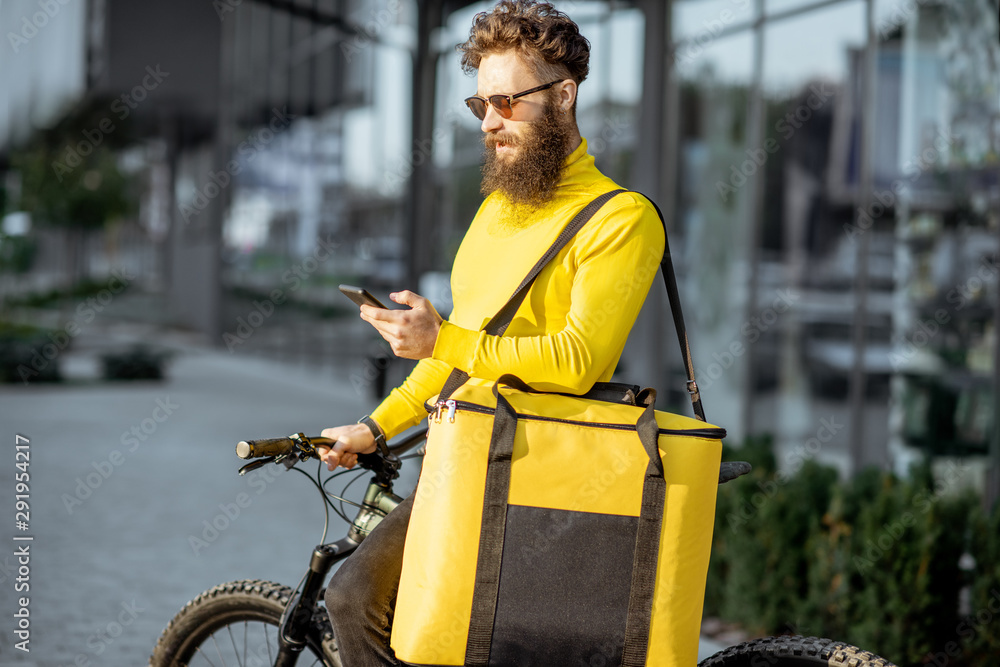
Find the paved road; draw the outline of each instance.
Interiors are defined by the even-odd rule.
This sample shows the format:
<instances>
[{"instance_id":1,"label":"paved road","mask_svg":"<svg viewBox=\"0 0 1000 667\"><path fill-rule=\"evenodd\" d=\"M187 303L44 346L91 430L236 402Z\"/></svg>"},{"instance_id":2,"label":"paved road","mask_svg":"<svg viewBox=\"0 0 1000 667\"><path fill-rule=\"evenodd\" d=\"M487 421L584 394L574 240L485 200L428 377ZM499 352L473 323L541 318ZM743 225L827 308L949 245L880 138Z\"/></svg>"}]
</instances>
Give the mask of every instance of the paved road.
<instances>
[{"instance_id":1,"label":"paved road","mask_svg":"<svg viewBox=\"0 0 1000 667\"><path fill-rule=\"evenodd\" d=\"M328 368L314 370L189 346L173 361L167 381L134 383L78 382L46 386L0 386L0 414L5 438L0 507L13 508L14 433L30 437L31 555L30 587L31 653L14 650L11 624L15 603L11 584L17 566L10 546L0 551L0 585L4 626L0 635L0 664L6 666L69 667L142 665L165 624L192 596L220 582L245 578L263 578L294 585L305 570L311 547L319 541L323 514L314 488L298 475L278 467L240 479L233 447L239 439L287 434L296 431L315 434L325 426L352 421L372 408L372 399L346 379L333 378ZM415 482L415 465L400 479L399 491L408 492ZM12 546L13 516L0 537ZM330 535L343 535L345 524L335 519ZM206 523L221 526L222 530L206 529Z\"/></svg>"},{"instance_id":2,"label":"paved road","mask_svg":"<svg viewBox=\"0 0 1000 667\"><path fill-rule=\"evenodd\" d=\"M9 619L0 635L0 665L141 665L165 624L190 597L215 584L239 578L263 578L294 584L305 570L310 550L320 539L323 517L316 490L298 475L276 466L247 478L238 478L234 445L239 439L287 434L299 430L316 435L322 427L355 420L372 406L367 396L359 396L351 384L273 362L190 349L176 359L165 382L79 384L0 388L0 416L8 442L2 468L4 477L13 476L15 432L28 436L31 442L31 615L31 654L13 650ZM11 619L15 604L9 580L16 565L7 547L0 552L4 618ZM13 487L6 480L0 490L0 506L13 508ZM12 516L3 536L10 546L14 531ZM412 487L416 471L412 469L400 488ZM224 531L206 531L205 521L224 526ZM331 526L331 535L344 534L342 521Z\"/></svg>"}]
</instances>

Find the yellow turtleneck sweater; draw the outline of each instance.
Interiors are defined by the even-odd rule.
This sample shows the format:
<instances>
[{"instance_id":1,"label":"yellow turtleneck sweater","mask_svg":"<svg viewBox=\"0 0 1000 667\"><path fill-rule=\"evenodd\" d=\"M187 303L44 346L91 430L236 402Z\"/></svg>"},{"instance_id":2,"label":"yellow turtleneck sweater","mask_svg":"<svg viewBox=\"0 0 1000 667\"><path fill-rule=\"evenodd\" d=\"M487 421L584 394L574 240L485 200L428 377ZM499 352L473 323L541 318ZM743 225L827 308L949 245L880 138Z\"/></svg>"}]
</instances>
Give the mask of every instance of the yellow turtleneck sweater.
<instances>
[{"instance_id":1,"label":"yellow turtleneck sweater","mask_svg":"<svg viewBox=\"0 0 1000 667\"><path fill-rule=\"evenodd\" d=\"M664 243L663 228L654 208L640 195L623 192L604 205L561 251L541 271L503 336L489 336L480 330L498 312L529 271L575 214L600 194L620 188L596 168L585 139L567 158L565 169L551 201L512 223L510 202L495 191L482 204L458 250L450 277L454 308L448 320L443 322L431 357L420 361L404 383L388 396L371 415L389 438L425 418L424 402L438 393L453 366L467 372L471 382L487 384L510 372L539 390L584 393L597 381L609 381L662 258Z\"/></svg>"}]
</instances>

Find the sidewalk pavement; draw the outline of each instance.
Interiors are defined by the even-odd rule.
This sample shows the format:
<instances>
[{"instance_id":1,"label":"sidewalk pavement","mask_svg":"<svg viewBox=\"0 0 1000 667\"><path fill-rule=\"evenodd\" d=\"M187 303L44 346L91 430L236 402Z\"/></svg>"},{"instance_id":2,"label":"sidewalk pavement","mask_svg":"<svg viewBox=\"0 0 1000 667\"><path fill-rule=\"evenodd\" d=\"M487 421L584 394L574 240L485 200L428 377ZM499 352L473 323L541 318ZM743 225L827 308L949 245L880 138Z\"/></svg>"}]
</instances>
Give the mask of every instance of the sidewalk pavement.
<instances>
[{"instance_id":1,"label":"sidewalk pavement","mask_svg":"<svg viewBox=\"0 0 1000 667\"><path fill-rule=\"evenodd\" d=\"M243 578L263 578L293 585L305 570L311 547L319 541L323 514L315 488L275 465L238 478L234 446L238 440L303 432L316 435L323 427L352 422L372 408L374 402L346 367L337 375L325 366L282 363L211 348L193 334L130 322L108 322L88 329L61 358L68 382L54 385L0 385L0 416L11 432L31 438L32 573L32 653L13 652L8 632L0 636L0 652L12 656L10 665L94 664L125 665L144 660L168 620L191 598L215 584ZM98 354L112 342L141 341L176 351L164 382L115 383L100 381ZM407 494L415 485L417 466L406 464L396 490ZM703 637L699 660L723 648ZM346 523L332 519L328 540L346 532ZM0 489L0 503L13 506L12 484ZM0 560L0 581L8 576L8 564Z\"/></svg>"}]
</instances>

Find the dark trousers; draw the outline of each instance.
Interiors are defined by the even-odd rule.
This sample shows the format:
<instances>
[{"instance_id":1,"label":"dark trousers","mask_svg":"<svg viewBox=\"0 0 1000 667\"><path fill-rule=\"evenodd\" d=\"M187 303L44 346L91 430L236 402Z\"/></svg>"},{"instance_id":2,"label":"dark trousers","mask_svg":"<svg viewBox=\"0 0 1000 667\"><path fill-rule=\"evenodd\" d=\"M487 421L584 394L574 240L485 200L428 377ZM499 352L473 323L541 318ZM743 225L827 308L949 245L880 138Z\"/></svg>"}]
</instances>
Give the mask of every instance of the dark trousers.
<instances>
[{"instance_id":1,"label":"dark trousers","mask_svg":"<svg viewBox=\"0 0 1000 667\"><path fill-rule=\"evenodd\" d=\"M413 503L413 493L393 509L336 571L328 584L325 600L344 667L370 667L401 666L405 664L396 659L390 645L391 626L400 578L404 543Z\"/></svg>"}]
</instances>

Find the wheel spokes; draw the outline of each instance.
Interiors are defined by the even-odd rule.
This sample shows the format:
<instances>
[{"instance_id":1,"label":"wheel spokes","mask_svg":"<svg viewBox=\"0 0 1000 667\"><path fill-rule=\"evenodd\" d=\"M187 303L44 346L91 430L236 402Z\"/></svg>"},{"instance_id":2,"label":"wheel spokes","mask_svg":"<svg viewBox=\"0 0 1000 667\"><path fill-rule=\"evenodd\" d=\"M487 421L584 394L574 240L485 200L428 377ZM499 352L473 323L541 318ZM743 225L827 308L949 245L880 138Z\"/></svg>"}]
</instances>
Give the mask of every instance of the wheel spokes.
<instances>
[{"instance_id":1,"label":"wheel spokes","mask_svg":"<svg viewBox=\"0 0 1000 667\"><path fill-rule=\"evenodd\" d=\"M189 667L254 667L273 664L277 657L279 645L278 636L279 628L272 623L249 619L245 619L223 625L204 638L200 645L194 648ZM322 654L317 654L315 649L310 649L300 655L300 659L308 658L310 667L323 667L327 664ZM242 637L238 637L240 625L243 629Z\"/></svg>"},{"instance_id":2,"label":"wheel spokes","mask_svg":"<svg viewBox=\"0 0 1000 667\"><path fill-rule=\"evenodd\" d=\"M224 657L222 656L222 652L217 642L214 633L212 637L213 644L215 645L219 658L222 663L222 667L227 667Z\"/></svg>"}]
</instances>

